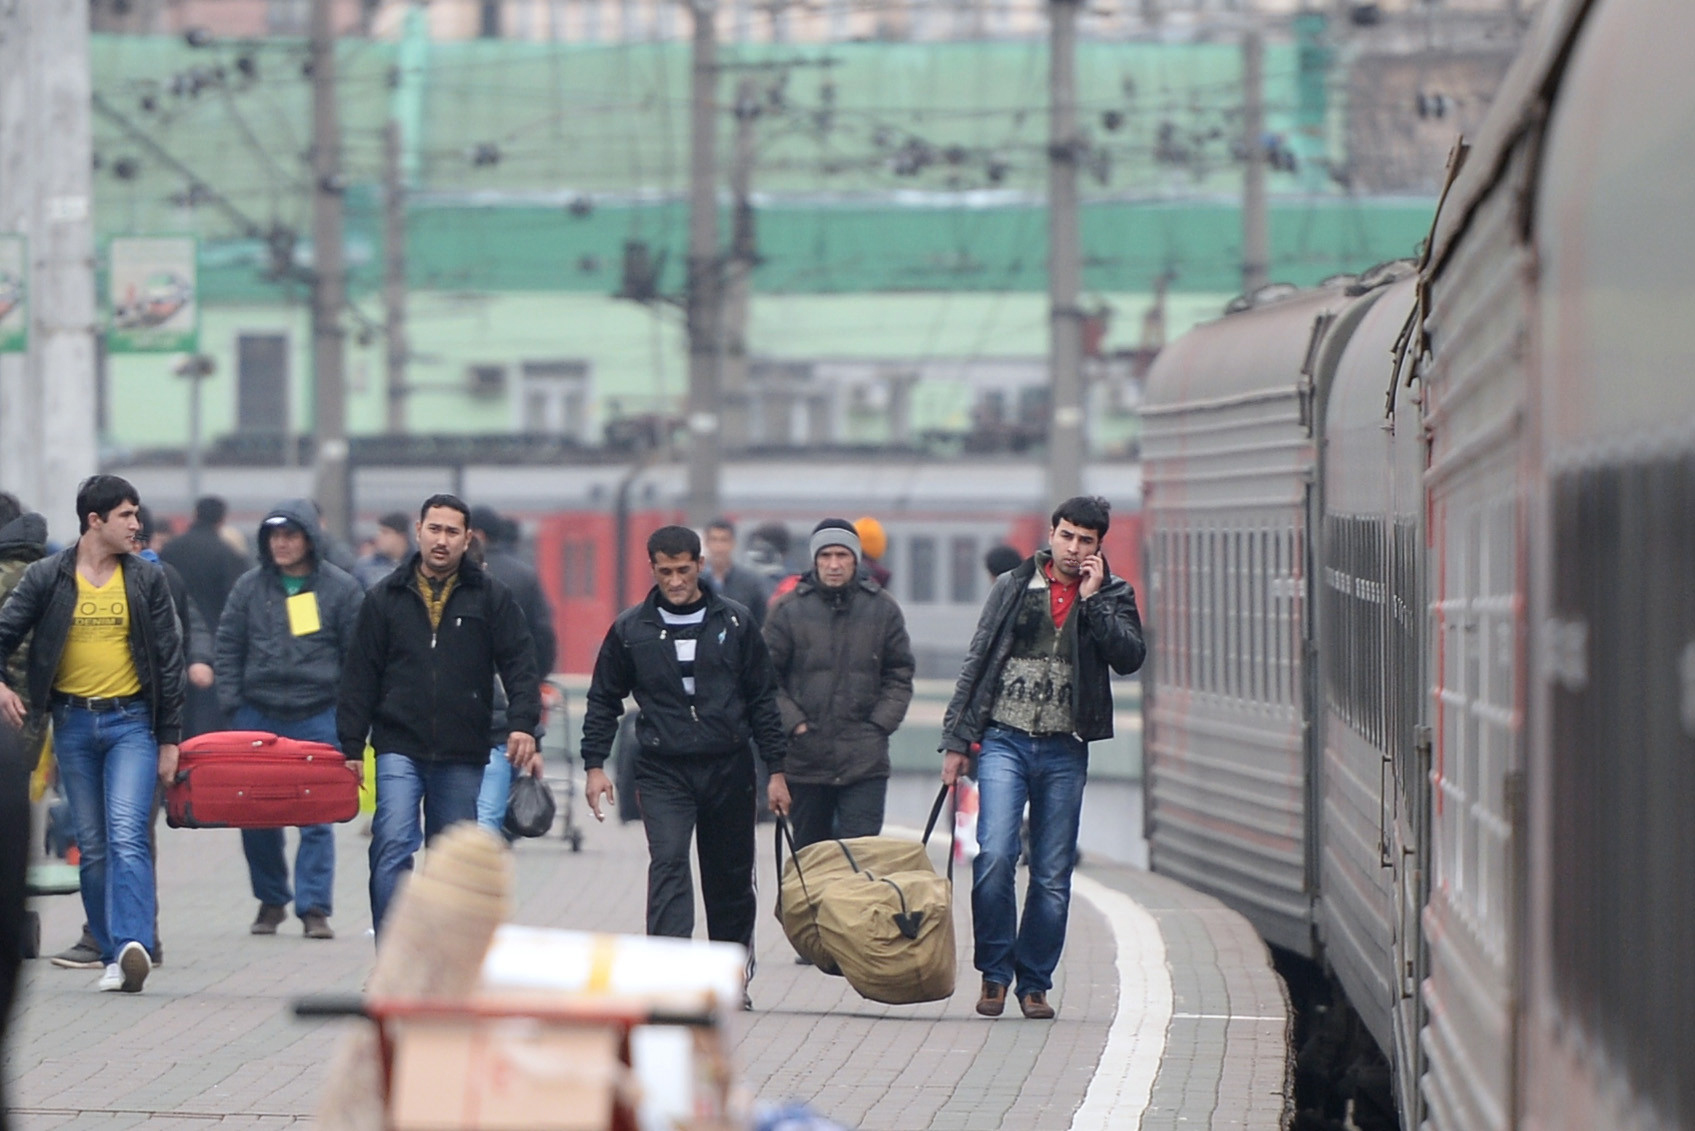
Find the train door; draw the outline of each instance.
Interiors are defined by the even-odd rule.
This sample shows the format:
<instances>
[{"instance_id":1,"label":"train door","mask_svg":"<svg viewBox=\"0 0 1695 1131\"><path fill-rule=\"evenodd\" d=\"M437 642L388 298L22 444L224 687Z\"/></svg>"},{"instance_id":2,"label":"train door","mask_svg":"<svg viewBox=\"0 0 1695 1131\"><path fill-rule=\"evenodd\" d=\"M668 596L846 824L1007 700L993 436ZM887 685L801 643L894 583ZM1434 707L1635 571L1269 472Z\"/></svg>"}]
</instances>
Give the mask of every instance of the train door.
<instances>
[{"instance_id":1,"label":"train door","mask_svg":"<svg viewBox=\"0 0 1695 1131\"><path fill-rule=\"evenodd\" d=\"M561 672L582 675L591 672L602 639L616 609L611 578L612 516L592 510L552 515L538 526L535 540L537 572L552 601L558 646L557 664Z\"/></svg>"}]
</instances>

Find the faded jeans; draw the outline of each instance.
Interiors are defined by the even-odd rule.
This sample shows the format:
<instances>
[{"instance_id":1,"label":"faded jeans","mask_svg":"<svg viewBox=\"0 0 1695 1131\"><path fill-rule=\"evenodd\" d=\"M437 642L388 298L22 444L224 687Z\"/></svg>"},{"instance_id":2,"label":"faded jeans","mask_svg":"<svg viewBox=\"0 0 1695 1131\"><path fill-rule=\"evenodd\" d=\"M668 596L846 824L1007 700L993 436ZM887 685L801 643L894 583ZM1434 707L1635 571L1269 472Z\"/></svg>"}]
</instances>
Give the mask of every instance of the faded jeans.
<instances>
[{"instance_id":1,"label":"faded jeans","mask_svg":"<svg viewBox=\"0 0 1695 1131\"><path fill-rule=\"evenodd\" d=\"M402 875L412 870L414 856L421 846L454 823L477 820L477 799L485 766L467 762L429 762L398 753L376 754L377 800L369 852L370 870L369 886L374 929L380 934L384 918ZM420 808L424 819L420 826Z\"/></svg>"},{"instance_id":2,"label":"faded jeans","mask_svg":"<svg viewBox=\"0 0 1695 1131\"><path fill-rule=\"evenodd\" d=\"M155 945L156 898L154 868L150 850L149 827L158 776L158 746L153 733L150 705L143 699L121 709L97 712L64 704L54 705L54 750L76 833L81 858L80 883L87 924L106 964L112 963L123 945L134 940L150 951Z\"/></svg>"},{"instance_id":3,"label":"faded jeans","mask_svg":"<svg viewBox=\"0 0 1695 1131\"><path fill-rule=\"evenodd\" d=\"M972 903L975 941L975 965L986 981L1015 988L1016 996L1048 991L1066 938L1072 872L1076 858L1082 800L1087 768L1087 744L1070 735L1034 736L1010 728L991 726L983 737L978 766L980 801L977 831L980 849L973 863ZM1015 872L1020 855L1020 828L1026 801L1030 809L1030 867L1022 922L1016 912Z\"/></svg>"}]
</instances>

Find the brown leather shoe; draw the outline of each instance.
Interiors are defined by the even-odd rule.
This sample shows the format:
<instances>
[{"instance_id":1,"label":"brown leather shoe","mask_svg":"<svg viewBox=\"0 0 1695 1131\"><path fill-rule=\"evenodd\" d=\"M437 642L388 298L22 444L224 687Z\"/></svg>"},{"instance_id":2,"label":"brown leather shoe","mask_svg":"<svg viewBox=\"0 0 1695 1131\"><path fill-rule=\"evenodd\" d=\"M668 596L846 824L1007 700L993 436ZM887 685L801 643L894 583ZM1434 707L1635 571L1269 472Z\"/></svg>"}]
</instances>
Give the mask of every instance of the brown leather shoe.
<instances>
[{"instance_id":1,"label":"brown leather shoe","mask_svg":"<svg viewBox=\"0 0 1695 1131\"><path fill-rule=\"evenodd\" d=\"M331 939L335 937L333 930L330 926L326 915L318 911L308 911L302 916L304 933L305 937L311 939Z\"/></svg>"},{"instance_id":2,"label":"brown leather shoe","mask_svg":"<svg viewBox=\"0 0 1695 1131\"><path fill-rule=\"evenodd\" d=\"M274 905L262 903L255 920L250 928L250 932L255 935L276 935L278 926L286 919L286 907L279 905Z\"/></svg>"},{"instance_id":3,"label":"brown leather shoe","mask_svg":"<svg viewBox=\"0 0 1695 1131\"><path fill-rule=\"evenodd\" d=\"M1007 993L1007 987L984 979L982 983L981 995L975 1007L977 1013L987 1017L999 1017L1004 1009Z\"/></svg>"},{"instance_id":4,"label":"brown leather shoe","mask_svg":"<svg viewBox=\"0 0 1695 1131\"><path fill-rule=\"evenodd\" d=\"M1038 991L1020 997L1019 1002L1024 1017L1028 1019L1046 1020L1055 1018L1055 1009L1047 1002L1046 992Z\"/></svg>"}]
</instances>

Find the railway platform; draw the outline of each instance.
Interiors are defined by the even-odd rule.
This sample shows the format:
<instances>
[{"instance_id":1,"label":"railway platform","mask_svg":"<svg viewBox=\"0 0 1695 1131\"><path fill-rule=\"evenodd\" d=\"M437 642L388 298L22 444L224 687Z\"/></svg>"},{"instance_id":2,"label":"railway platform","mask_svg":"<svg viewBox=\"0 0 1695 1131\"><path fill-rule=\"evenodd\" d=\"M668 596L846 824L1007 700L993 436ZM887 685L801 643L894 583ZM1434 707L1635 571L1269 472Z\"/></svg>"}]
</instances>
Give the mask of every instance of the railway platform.
<instances>
[{"instance_id":1,"label":"railway platform","mask_svg":"<svg viewBox=\"0 0 1695 1131\"><path fill-rule=\"evenodd\" d=\"M1053 1023L976 1017L966 887L959 903L960 987L951 1002L891 1008L862 1000L839 979L797 965L768 908L774 887L767 826L762 826L759 971L750 989L756 1009L736 1020L737 1067L743 1084L763 1103L799 1099L847 1127L870 1129L1279 1128L1290 1108L1288 1009L1264 948L1242 918L1160 876L1087 859L1077 881L1068 945L1052 997L1060 1013ZM96 974L29 961L5 1068L15 1127L24 1131L308 1127L342 1023L293 1019L287 1003L305 993L358 990L371 967L364 840L356 824L339 827L334 941L307 941L293 919L274 938L248 935L254 910L238 833L161 829L160 870L164 961L140 996L95 992ZM519 845L517 922L619 932L641 931L646 854L641 826L591 823L580 854L556 837ZM74 940L82 918L79 900L37 900L49 953Z\"/></svg>"}]
</instances>

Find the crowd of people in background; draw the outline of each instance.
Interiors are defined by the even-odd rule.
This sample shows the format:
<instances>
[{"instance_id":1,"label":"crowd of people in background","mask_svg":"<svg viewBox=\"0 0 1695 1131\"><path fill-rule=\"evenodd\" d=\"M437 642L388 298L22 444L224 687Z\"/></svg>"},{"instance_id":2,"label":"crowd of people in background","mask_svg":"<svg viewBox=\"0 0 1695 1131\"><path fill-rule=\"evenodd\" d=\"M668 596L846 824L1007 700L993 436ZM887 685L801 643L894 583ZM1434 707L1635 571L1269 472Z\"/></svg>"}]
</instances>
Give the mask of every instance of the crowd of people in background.
<instances>
[{"instance_id":1,"label":"crowd of people in background","mask_svg":"<svg viewBox=\"0 0 1695 1131\"><path fill-rule=\"evenodd\" d=\"M48 733L80 855L85 929L55 965L100 970L99 989L137 992L165 955L158 935L155 832L162 784L172 781L182 738L232 728L336 746L350 760L376 755L376 810L369 827L369 901L378 937L398 884L427 840L455 822L475 821L499 834L515 779L540 773L544 683L557 661L553 611L513 519L445 493L379 519L356 553L327 530L311 499L283 500L262 516L250 545L219 498L200 498L182 534L152 516L128 482L102 474L78 491L79 539L50 554L45 520L0 494L0 714L6 772L35 764ZM741 556L731 520L657 529L647 542L653 589L609 625L592 674L581 738L585 798L597 819L618 793L604 767L618 749L649 847L647 931L688 937L695 930L690 845L698 860L709 937L744 944L751 957L756 907L753 834L760 807L791 823L798 845L881 833L891 768L889 745L913 698L914 657L886 564L888 537L875 517L821 519L801 543L781 523L755 527ZM1046 995L1063 941L1088 742L1111 734L1109 671L1134 672L1143 655L1134 595L1099 555L1110 517L1104 500L1078 497L1054 511L1049 547L1032 556L998 545L983 561L994 582L943 725L943 781L974 771L983 785L973 898L982 1013L995 1016L1013 988L1027 1017L1052 1017ZM300 827L291 872L283 830L245 830L241 836L257 910L250 932L276 935L292 909L306 939L331 939L336 853L332 827ZM1015 921L1014 868L1026 850L1032 874L1022 925ZM625 744L619 722L631 697L637 709ZM1018 828L1026 802L1031 809L1027 850Z\"/></svg>"}]
</instances>

